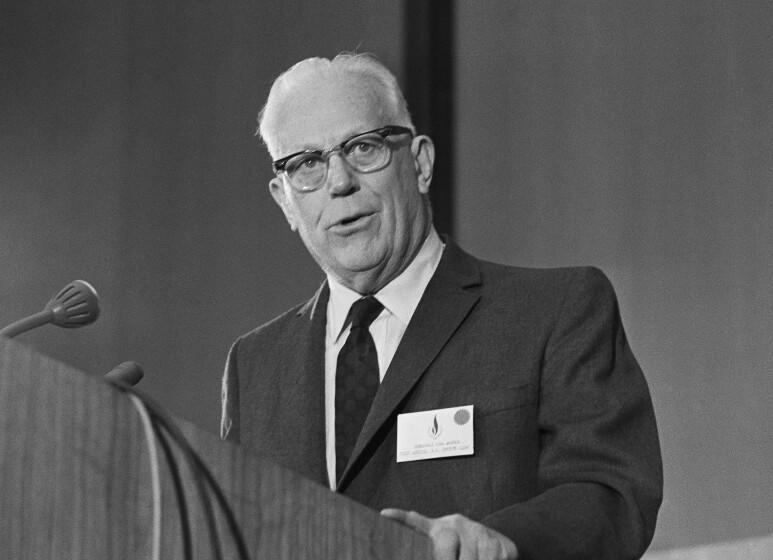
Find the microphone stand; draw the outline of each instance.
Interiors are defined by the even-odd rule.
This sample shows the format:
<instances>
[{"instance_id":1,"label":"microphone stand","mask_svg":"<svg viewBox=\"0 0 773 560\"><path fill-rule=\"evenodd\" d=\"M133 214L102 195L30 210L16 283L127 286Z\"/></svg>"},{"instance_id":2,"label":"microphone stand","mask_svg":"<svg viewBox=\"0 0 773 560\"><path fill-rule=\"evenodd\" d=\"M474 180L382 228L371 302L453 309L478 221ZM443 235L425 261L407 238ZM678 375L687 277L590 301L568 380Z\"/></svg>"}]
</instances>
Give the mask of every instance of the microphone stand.
<instances>
[{"instance_id":1,"label":"microphone stand","mask_svg":"<svg viewBox=\"0 0 773 560\"><path fill-rule=\"evenodd\" d=\"M51 311L46 309L22 319L16 321L0 330L0 336L4 336L8 338L12 338L19 334L43 325L51 321Z\"/></svg>"}]
</instances>

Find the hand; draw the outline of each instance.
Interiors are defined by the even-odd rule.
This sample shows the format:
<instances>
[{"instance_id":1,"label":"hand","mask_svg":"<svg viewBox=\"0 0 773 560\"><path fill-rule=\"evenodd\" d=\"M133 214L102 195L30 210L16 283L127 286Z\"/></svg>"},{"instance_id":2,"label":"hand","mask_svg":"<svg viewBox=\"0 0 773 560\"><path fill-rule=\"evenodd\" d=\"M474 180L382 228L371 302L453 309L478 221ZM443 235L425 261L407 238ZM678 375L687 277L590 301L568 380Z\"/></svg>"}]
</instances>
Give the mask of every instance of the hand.
<instances>
[{"instance_id":1,"label":"hand","mask_svg":"<svg viewBox=\"0 0 773 560\"><path fill-rule=\"evenodd\" d=\"M459 514L455 514L437 518L429 518L413 511L408 511L392 508L381 510L381 515L396 520L429 536L433 543L434 560L518 560L517 546L507 537Z\"/></svg>"}]
</instances>

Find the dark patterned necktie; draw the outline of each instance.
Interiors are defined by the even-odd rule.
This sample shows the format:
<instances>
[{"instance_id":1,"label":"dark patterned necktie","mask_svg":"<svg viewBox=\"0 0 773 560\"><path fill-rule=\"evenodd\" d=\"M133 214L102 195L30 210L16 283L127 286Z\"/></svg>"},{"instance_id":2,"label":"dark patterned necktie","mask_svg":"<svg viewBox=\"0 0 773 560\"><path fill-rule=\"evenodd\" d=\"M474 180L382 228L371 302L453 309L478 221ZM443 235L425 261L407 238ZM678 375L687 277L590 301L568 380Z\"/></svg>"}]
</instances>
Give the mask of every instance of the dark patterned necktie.
<instances>
[{"instance_id":1,"label":"dark patterned necktie","mask_svg":"<svg viewBox=\"0 0 773 560\"><path fill-rule=\"evenodd\" d=\"M351 307L347 320L351 320L351 329L348 337L338 355L336 372L335 411L336 480L340 480L342 474L347 464L379 386L379 371L376 347L369 330L370 325L380 313L383 307L374 297L370 296L356 301Z\"/></svg>"}]
</instances>

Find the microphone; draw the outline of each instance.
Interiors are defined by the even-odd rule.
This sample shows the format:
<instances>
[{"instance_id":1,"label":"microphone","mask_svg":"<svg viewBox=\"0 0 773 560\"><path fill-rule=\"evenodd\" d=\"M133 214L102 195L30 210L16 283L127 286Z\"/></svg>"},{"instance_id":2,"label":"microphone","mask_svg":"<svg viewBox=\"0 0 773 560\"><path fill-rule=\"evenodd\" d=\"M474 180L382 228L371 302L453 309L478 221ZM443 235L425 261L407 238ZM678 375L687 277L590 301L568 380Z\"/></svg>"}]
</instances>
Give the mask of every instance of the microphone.
<instances>
[{"instance_id":1,"label":"microphone","mask_svg":"<svg viewBox=\"0 0 773 560\"><path fill-rule=\"evenodd\" d=\"M15 322L0 330L0 335L10 338L48 323L52 323L58 326L66 328L77 328L94 322L99 317L99 299L96 291L88 282L81 280L75 280L67 285L50 300L42 311Z\"/></svg>"},{"instance_id":2,"label":"microphone","mask_svg":"<svg viewBox=\"0 0 773 560\"><path fill-rule=\"evenodd\" d=\"M115 367L103 376L109 382L134 386L143 378L144 374L143 368L137 363L133 361L125 361Z\"/></svg>"}]
</instances>

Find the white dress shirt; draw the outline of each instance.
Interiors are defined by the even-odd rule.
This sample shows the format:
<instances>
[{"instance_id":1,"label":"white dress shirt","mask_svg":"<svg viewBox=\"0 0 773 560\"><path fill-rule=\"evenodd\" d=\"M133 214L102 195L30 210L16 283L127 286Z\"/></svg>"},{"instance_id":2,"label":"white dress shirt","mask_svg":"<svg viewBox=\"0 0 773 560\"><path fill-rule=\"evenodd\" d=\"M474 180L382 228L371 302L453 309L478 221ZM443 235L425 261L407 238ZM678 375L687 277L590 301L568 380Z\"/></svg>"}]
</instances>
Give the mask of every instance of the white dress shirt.
<instances>
[{"instance_id":1,"label":"white dress shirt","mask_svg":"<svg viewBox=\"0 0 773 560\"><path fill-rule=\"evenodd\" d=\"M377 350L380 380L382 380L425 289L439 264L444 245L433 227L415 258L402 273L373 295L385 307L377 318L372 322L369 329ZM330 294L327 309L325 352L325 381L326 457L330 489L336 489L335 412L335 377L338 354L348 337L350 326L344 324L351 305L364 296L344 286L328 275Z\"/></svg>"}]
</instances>

